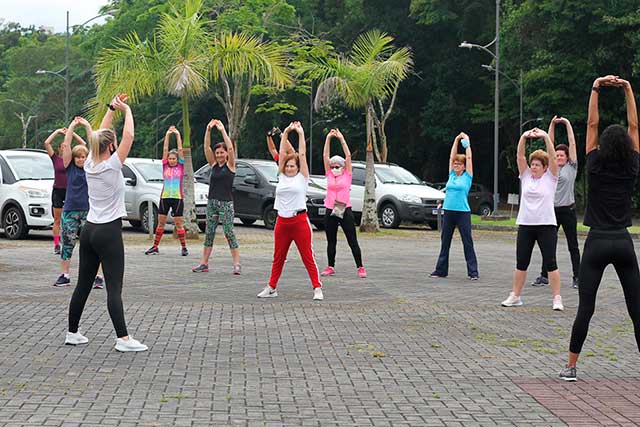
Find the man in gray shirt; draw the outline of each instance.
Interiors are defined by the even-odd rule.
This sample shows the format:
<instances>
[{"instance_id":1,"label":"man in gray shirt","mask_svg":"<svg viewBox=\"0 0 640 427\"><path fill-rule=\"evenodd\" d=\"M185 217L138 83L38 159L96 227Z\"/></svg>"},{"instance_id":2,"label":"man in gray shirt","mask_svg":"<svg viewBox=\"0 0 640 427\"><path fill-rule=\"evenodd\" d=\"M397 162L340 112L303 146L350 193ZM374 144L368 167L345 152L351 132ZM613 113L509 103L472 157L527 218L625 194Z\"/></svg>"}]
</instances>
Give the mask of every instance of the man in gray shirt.
<instances>
[{"instance_id":1,"label":"man in gray shirt","mask_svg":"<svg viewBox=\"0 0 640 427\"><path fill-rule=\"evenodd\" d=\"M580 261L580 255L577 237L577 218L575 208L575 182L577 175L577 154L575 137L569 120L563 117L554 116L550 124L548 133L553 143L554 139L555 124L562 124L566 126L569 145L559 144L556 148L557 162L559 167L558 180L554 204L557 223L558 228L562 226L567 240L567 245L571 257L573 276L572 288L578 288L578 276ZM543 286L548 284L547 273L543 266L540 276L531 284L534 286Z\"/></svg>"}]
</instances>

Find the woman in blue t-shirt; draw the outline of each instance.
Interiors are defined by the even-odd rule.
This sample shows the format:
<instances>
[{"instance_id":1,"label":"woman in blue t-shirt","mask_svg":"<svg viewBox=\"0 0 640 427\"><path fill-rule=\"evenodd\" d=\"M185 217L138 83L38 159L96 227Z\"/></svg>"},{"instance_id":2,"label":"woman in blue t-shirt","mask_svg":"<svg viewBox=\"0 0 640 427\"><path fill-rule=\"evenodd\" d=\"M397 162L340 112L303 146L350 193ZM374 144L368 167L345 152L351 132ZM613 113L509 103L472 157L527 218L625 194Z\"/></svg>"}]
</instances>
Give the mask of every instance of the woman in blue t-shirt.
<instances>
[{"instance_id":1,"label":"woman in blue t-shirt","mask_svg":"<svg viewBox=\"0 0 640 427\"><path fill-rule=\"evenodd\" d=\"M468 197L472 182L473 173L472 152L468 135L462 132L455 139L452 146L449 162L449 177L446 186L446 194L443 207L444 211L441 235L441 249L435 270L429 277L436 278L443 278L448 276L449 252L453 233L457 225L462 239L467 267L467 273L470 280L477 280L479 276L476 255L474 250L471 229L471 215ZM460 143L465 150L465 154L458 154L458 147Z\"/></svg>"}]
</instances>

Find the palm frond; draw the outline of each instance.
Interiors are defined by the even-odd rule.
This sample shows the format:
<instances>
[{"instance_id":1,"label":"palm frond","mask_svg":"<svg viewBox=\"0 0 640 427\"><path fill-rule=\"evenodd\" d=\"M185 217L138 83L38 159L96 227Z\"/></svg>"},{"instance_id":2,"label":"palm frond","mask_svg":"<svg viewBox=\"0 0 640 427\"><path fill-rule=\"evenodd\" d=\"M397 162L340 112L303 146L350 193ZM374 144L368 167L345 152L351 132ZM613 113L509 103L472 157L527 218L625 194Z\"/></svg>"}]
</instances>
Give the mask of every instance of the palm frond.
<instances>
[{"instance_id":1,"label":"palm frond","mask_svg":"<svg viewBox=\"0 0 640 427\"><path fill-rule=\"evenodd\" d=\"M358 36L352 47L351 58L354 64L359 65L375 62L381 59L384 60L389 55L393 48L392 43L394 38L378 30L372 30Z\"/></svg>"}]
</instances>

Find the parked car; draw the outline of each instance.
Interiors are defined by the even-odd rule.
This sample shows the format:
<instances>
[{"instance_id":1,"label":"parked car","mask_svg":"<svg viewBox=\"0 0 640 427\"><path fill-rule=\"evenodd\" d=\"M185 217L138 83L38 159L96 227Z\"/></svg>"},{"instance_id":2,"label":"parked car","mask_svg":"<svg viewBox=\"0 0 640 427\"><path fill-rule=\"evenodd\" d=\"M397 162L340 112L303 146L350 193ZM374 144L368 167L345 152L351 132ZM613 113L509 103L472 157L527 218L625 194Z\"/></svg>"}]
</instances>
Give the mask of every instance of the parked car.
<instances>
[{"instance_id":1,"label":"parked car","mask_svg":"<svg viewBox=\"0 0 640 427\"><path fill-rule=\"evenodd\" d=\"M274 209L275 191L278 180L278 164L270 160L248 159L237 159L236 164L236 173L233 184L233 195L235 215L245 224L252 224L257 220L262 220L267 228L274 228L278 212ZM326 210L324 206L325 191L310 181L307 193L307 212L311 223L318 229L323 229ZM197 182L208 186L211 167L209 165L205 165L196 171L194 175Z\"/></svg>"},{"instance_id":2,"label":"parked car","mask_svg":"<svg viewBox=\"0 0 640 427\"><path fill-rule=\"evenodd\" d=\"M46 151L29 149L0 150L0 225L8 239L25 239L30 229L45 229L51 227L53 221L51 203L51 197L54 175L53 164Z\"/></svg>"},{"instance_id":3,"label":"parked car","mask_svg":"<svg viewBox=\"0 0 640 427\"><path fill-rule=\"evenodd\" d=\"M493 201L493 193L489 191L486 187L481 184L473 183L469 193L468 200L471 211L472 214L476 214L484 216L490 215L492 211ZM446 182L441 182L432 184L433 187L444 192L446 191Z\"/></svg>"},{"instance_id":4,"label":"parked car","mask_svg":"<svg viewBox=\"0 0 640 427\"><path fill-rule=\"evenodd\" d=\"M401 222L426 223L433 229L437 229L437 204L444 199L444 193L429 186L410 172L397 164L389 163L376 163L374 168L376 181L375 196L378 215L381 225L386 228L397 228ZM363 208L366 163L359 161L352 161L353 174L352 185L350 194L354 216L359 224ZM314 176L314 183L326 190L326 178L322 176Z\"/></svg>"},{"instance_id":5,"label":"parked car","mask_svg":"<svg viewBox=\"0 0 640 427\"><path fill-rule=\"evenodd\" d=\"M153 224L154 230L157 223L158 210L163 183L162 161L157 159L127 158L121 170L125 181L125 204L127 215L124 219L128 220L133 227L139 228L148 233L148 201L152 202L153 215L154 219ZM196 215L200 229L204 229L206 221L206 211L208 186L195 182L195 191ZM172 222L171 214L167 221Z\"/></svg>"}]
</instances>

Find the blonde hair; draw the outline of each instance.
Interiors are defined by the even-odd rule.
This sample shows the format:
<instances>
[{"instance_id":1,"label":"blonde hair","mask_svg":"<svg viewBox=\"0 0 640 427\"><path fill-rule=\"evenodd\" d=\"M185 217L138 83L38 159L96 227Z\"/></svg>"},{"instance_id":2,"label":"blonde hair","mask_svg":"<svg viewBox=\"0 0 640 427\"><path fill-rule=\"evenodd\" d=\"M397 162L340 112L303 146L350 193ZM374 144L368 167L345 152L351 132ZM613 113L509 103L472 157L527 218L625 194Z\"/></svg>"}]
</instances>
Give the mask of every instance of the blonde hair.
<instances>
[{"instance_id":1,"label":"blonde hair","mask_svg":"<svg viewBox=\"0 0 640 427\"><path fill-rule=\"evenodd\" d=\"M531 165L532 161L537 160L541 162L543 166L543 167L547 167L549 163L549 157L548 153L543 150L539 149L534 151L529 155L529 164Z\"/></svg>"},{"instance_id":2,"label":"blonde hair","mask_svg":"<svg viewBox=\"0 0 640 427\"><path fill-rule=\"evenodd\" d=\"M80 155L88 156L89 150L83 145L76 145L72 150L72 159L74 159L77 157L82 156Z\"/></svg>"},{"instance_id":3,"label":"blonde hair","mask_svg":"<svg viewBox=\"0 0 640 427\"><path fill-rule=\"evenodd\" d=\"M465 165L466 159L466 155L464 154L456 154L453 158L453 162L459 162Z\"/></svg>"},{"instance_id":4,"label":"blonde hair","mask_svg":"<svg viewBox=\"0 0 640 427\"><path fill-rule=\"evenodd\" d=\"M298 153L293 152L295 153L290 153L286 155L279 169L279 173L284 174L285 172L286 165L290 160L294 159L299 170L300 166L300 162L298 154Z\"/></svg>"},{"instance_id":5,"label":"blonde hair","mask_svg":"<svg viewBox=\"0 0 640 427\"><path fill-rule=\"evenodd\" d=\"M111 129L99 129L92 132L89 138L89 148L93 159L97 159L99 155L105 152L112 143L115 143L116 139L115 132Z\"/></svg>"}]
</instances>

